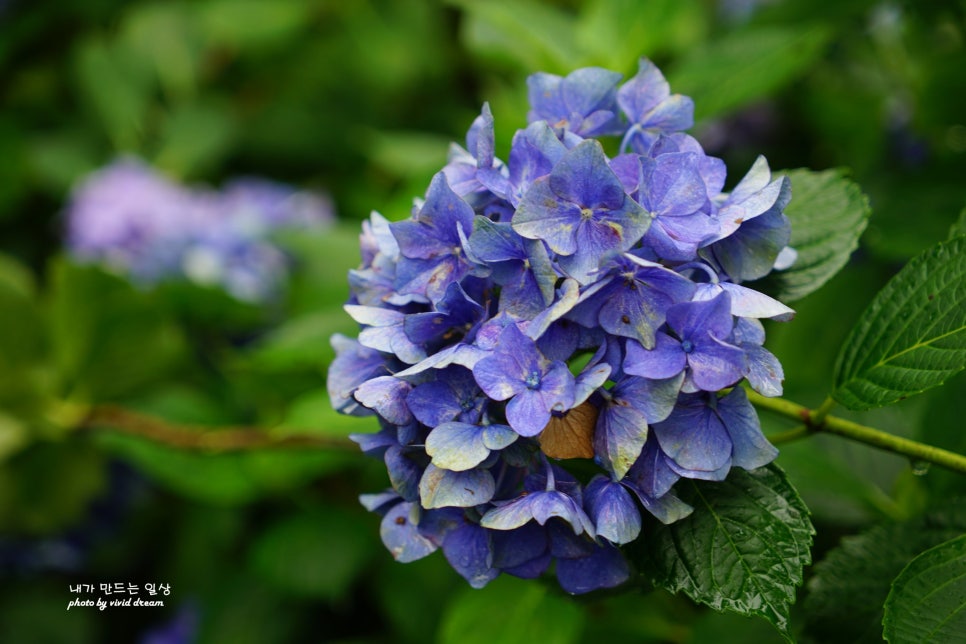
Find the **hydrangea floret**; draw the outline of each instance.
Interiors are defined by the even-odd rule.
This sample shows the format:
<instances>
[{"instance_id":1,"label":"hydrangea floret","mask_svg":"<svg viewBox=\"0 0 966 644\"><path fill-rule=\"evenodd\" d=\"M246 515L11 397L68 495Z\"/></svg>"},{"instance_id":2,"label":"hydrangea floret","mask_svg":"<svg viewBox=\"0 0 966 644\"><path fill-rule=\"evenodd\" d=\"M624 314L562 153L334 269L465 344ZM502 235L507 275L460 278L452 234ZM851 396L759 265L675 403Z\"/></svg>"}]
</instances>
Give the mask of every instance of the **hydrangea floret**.
<instances>
[{"instance_id":1,"label":"hydrangea floret","mask_svg":"<svg viewBox=\"0 0 966 644\"><path fill-rule=\"evenodd\" d=\"M647 536L642 511L667 524L685 518L693 509L673 494L680 478L723 481L732 467L755 469L776 458L742 386L774 397L782 393L782 365L765 347L761 319L789 320L792 309L744 284L790 264L787 178L774 178L762 157L730 193L724 193L725 166L684 131L693 125L693 102L671 92L659 69L643 58L636 76L621 85L621 75L599 68L580 69L565 77L541 73L529 78L529 125L514 135L506 164L494 155L494 119L486 104L467 134L466 148L454 144L448 164L436 176L408 219L391 223L376 212L362 225L362 266L350 272L351 298L345 309L362 326L357 340L338 335L327 385L334 408L346 414L376 417L381 431L352 437L366 453L386 462L391 488L361 497L365 507L382 515L381 538L397 561L413 561L439 549L472 587L481 587L502 573L530 579L553 569L564 591L582 593L623 584L632 570L620 547Z\"/></svg>"}]
</instances>

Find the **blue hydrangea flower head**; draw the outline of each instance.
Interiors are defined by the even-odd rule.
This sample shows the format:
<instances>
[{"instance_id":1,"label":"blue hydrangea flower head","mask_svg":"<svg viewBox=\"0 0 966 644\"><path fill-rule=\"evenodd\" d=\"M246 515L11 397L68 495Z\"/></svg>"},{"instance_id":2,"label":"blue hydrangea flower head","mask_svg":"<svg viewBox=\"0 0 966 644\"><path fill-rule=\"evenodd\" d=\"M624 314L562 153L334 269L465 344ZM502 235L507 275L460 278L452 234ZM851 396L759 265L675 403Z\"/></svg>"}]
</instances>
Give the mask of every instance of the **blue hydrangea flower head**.
<instances>
[{"instance_id":1,"label":"blue hydrangea flower head","mask_svg":"<svg viewBox=\"0 0 966 644\"><path fill-rule=\"evenodd\" d=\"M674 93L653 63L642 58L637 75L621 85L621 75L594 67L565 75L535 74L528 82L531 105L527 127L516 132L504 163L494 143L495 120L487 105L470 127L464 147L456 146L413 213L392 223L376 213L363 225L361 266L350 273L351 297L345 309L360 326L357 340L338 335L327 382L333 406L344 414L375 417L377 432L352 437L366 454L384 461L391 489L360 498L366 507L382 516L381 538L396 560L412 561L438 550L475 589L504 574L530 579L553 570L562 589L577 594L620 585L632 575L623 548L648 536L646 521L673 523L695 511L673 493L680 478L722 480L733 466L752 470L771 461L778 452L766 440L743 387L771 396L782 393L781 362L766 349L762 319L788 320L795 312L755 289L751 281L788 264L789 221L782 212L791 196L787 178L774 178L762 159L730 193L724 193L726 167L684 131L694 122L692 100Z\"/></svg>"}]
</instances>

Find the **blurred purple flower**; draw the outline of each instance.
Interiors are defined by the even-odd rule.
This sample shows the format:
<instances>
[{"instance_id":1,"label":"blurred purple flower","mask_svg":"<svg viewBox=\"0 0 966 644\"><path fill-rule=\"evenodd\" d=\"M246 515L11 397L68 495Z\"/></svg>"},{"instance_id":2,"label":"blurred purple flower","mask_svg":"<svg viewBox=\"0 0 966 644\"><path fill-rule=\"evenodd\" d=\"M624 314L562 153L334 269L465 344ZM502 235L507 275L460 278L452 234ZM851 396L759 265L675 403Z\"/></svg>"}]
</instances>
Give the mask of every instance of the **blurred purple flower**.
<instances>
[{"instance_id":1,"label":"blurred purple flower","mask_svg":"<svg viewBox=\"0 0 966 644\"><path fill-rule=\"evenodd\" d=\"M121 159L86 178L73 192L66 213L66 244L71 255L80 261L97 262L143 286L167 280L185 279L199 285L221 288L237 299L249 302L263 302L277 293L288 275L289 259L271 237L279 230L324 227L334 220L331 203L323 196L299 191L284 185L256 178L239 179L228 184L222 192L188 188L168 180L143 163L133 159Z\"/></svg>"}]
</instances>

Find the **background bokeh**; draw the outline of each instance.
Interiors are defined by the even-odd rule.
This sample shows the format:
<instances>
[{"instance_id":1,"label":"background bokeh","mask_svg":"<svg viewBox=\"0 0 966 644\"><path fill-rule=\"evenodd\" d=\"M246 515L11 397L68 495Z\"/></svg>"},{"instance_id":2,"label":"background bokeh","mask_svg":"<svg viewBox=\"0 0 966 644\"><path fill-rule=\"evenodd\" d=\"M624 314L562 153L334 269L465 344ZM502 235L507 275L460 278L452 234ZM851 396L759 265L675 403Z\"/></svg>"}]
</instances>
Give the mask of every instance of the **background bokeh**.
<instances>
[{"instance_id":1,"label":"background bokeh","mask_svg":"<svg viewBox=\"0 0 966 644\"><path fill-rule=\"evenodd\" d=\"M358 263L358 226L373 208L392 220L404 218L487 100L496 118L497 156L505 156L514 130L526 124L526 75L598 65L632 75L642 54L657 62L676 91L694 97L698 122L692 133L728 166L731 186L762 153L774 169L846 167L871 200L873 216L849 267L822 289L798 303L794 322L770 326L768 346L785 365L787 398L812 406L825 399L838 346L875 291L911 257L945 237L966 203L966 3L784 0L410 0L403 2L368 0L7 0L0 3L0 642L80 642L544 641L779 642L766 623L711 612L680 598L647 589L571 600L549 585L502 578L483 591L471 591L438 554L414 564L395 564L378 539L378 518L363 511L356 496L385 488L385 469L350 450L284 446L222 453L180 449L90 423L90 410L116 404L192 432L201 427L261 427L272 441L294 433L337 445L348 433L371 431L371 421L335 415L324 389L332 333L356 333L341 307L348 295L346 271ZM70 260L64 253L65 214L77 182L120 156L138 157L175 181L216 188L237 176L260 176L331 196L339 222L328 228L278 239L297 264L282 292L267 304L242 303L210 287L178 282L140 289L107 270ZM815 559L846 536L883 519L901 520L966 489L963 479L838 439L818 437L784 447L778 460L811 508L818 528ZM966 382L961 376L946 386L885 410L850 416L870 425L963 452ZM105 582L170 584L164 609L66 609L72 584ZM817 641L836 641L833 617L825 626L797 625ZM785 426L765 416L766 433Z\"/></svg>"}]
</instances>

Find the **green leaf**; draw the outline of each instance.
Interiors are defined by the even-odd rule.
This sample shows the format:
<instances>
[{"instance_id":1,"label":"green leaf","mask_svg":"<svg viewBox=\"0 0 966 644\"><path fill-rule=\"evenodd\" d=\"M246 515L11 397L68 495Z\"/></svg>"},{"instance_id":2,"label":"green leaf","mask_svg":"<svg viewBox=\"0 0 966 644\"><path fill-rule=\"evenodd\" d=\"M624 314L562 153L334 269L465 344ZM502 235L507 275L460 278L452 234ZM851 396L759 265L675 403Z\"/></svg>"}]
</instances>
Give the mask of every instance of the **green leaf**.
<instances>
[{"instance_id":1,"label":"green leaf","mask_svg":"<svg viewBox=\"0 0 966 644\"><path fill-rule=\"evenodd\" d=\"M670 69L667 75L673 92L689 96L694 100L696 119L702 119L722 115L762 97L772 94L801 74L822 52L829 35L826 30L815 26L799 27L752 27L730 33L723 37L693 50Z\"/></svg>"},{"instance_id":2,"label":"green leaf","mask_svg":"<svg viewBox=\"0 0 966 644\"><path fill-rule=\"evenodd\" d=\"M269 332L261 338L244 355L255 367L268 372L281 371L309 370L321 373L334 357L334 351L331 346L331 337L337 333L356 335L358 326L339 305L328 310L303 314L291 318Z\"/></svg>"},{"instance_id":3,"label":"green leaf","mask_svg":"<svg viewBox=\"0 0 966 644\"><path fill-rule=\"evenodd\" d=\"M867 224L870 213L868 200L857 184L846 178L843 170L837 169L816 172L805 169L796 169L785 173L791 181L792 198L785 212L791 223L790 246L799 253L794 265L785 271L776 272L755 284L785 302L797 300L817 290L845 266Z\"/></svg>"},{"instance_id":4,"label":"green leaf","mask_svg":"<svg viewBox=\"0 0 966 644\"><path fill-rule=\"evenodd\" d=\"M44 319L36 297L33 276L28 269L11 258L0 254L0 409L26 416L36 411L46 395L49 384L49 374L45 368L46 340L44 333ZM0 412L0 457L19 446L25 435L19 421Z\"/></svg>"},{"instance_id":5,"label":"green leaf","mask_svg":"<svg viewBox=\"0 0 966 644\"><path fill-rule=\"evenodd\" d=\"M235 128L234 115L230 106L213 102L205 103L198 102L179 106L169 112L163 124L161 135L161 145L154 158L156 165L176 176L183 177L201 174L218 165L229 151L235 139Z\"/></svg>"},{"instance_id":6,"label":"green leaf","mask_svg":"<svg viewBox=\"0 0 966 644\"><path fill-rule=\"evenodd\" d=\"M927 550L911 561L895 580L884 607L884 636L887 641L897 643L951 642L963 636L966 631L966 534Z\"/></svg>"},{"instance_id":7,"label":"green leaf","mask_svg":"<svg viewBox=\"0 0 966 644\"><path fill-rule=\"evenodd\" d=\"M643 54L653 58L657 53L683 51L700 41L708 27L708 14L697 0L653 0L643 3L636 0L594 0L582 3L581 15L575 26L576 39L581 48L592 56L590 63L632 75L637 72L637 59ZM657 24L661 25L660 30L653 27Z\"/></svg>"},{"instance_id":8,"label":"green leaf","mask_svg":"<svg viewBox=\"0 0 966 644\"><path fill-rule=\"evenodd\" d=\"M296 0L274 0L268 3L257 0L212 0L193 7L207 41L214 44L249 51L264 47L279 45L289 42L310 24L311 13L315 7L313 3Z\"/></svg>"},{"instance_id":9,"label":"green leaf","mask_svg":"<svg viewBox=\"0 0 966 644\"><path fill-rule=\"evenodd\" d=\"M883 605L889 593L890 585L911 559L919 553L949 539L962 535L966 527L966 507L961 503L905 523L892 523L875 527L857 535L843 538L839 545L814 567L814 573L807 586L808 594L805 599L806 631L818 641L837 641L864 642L881 641Z\"/></svg>"},{"instance_id":10,"label":"green leaf","mask_svg":"<svg viewBox=\"0 0 966 644\"><path fill-rule=\"evenodd\" d=\"M99 38L90 38L79 45L75 59L75 75L82 97L100 120L105 132L117 151L137 151L142 141L154 86L154 78L149 62L122 43L111 43Z\"/></svg>"},{"instance_id":11,"label":"green leaf","mask_svg":"<svg viewBox=\"0 0 966 644\"><path fill-rule=\"evenodd\" d=\"M0 533L48 534L65 530L85 516L93 499L104 491L106 483L104 455L89 445L74 441L59 443L36 443L0 465Z\"/></svg>"},{"instance_id":12,"label":"green leaf","mask_svg":"<svg viewBox=\"0 0 966 644\"><path fill-rule=\"evenodd\" d=\"M939 385L966 366L966 236L961 236L936 246L910 261L875 297L845 341L836 364L833 397L851 409L866 409L883 406Z\"/></svg>"},{"instance_id":13,"label":"green leaf","mask_svg":"<svg viewBox=\"0 0 966 644\"><path fill-rule=\"evenodd\" d=\"M546 586L535 584L530 580L500 577L481 590L466 589L448 605L441 624L438 639L441 644L490 644L497 641L503 644L567 644L579 641L585 617L584 613L578 605L562 597L550 594Z\"/></svg>"},{"instance_id":14,"label":"green leaf","mask_svg":"<svg viewBox=\"0 0 966 644\"><path fill-rule=\"evenodd\" d=\"M811 561L810 549L814 532L805 506L779 467L772 465L749 472L735 468L724 482L685 481L676 488L679 497L694 507L692 515L673 524L654 526L645 542L643 568L654 584L675 592L682 591L694 600L716 609L764 617L788 637L789 606L795 599L795 588L802 583L802 568Z\"/></svg>"},{"instance_id":15,"label":"green leaf","mask_svg":"<svg viewBox=\"0 0 966 644\"><path fill-rule=\"evenodd\" d=\"M138 291L128 283L95 267L75 265L59 259L51 268L50 317L50 339L53 356L64 394L89 402L108 400L131 394L170 375L172 371L185 357L185 343L181 332L149 294Z\"/></svg>"},{"instance_id":16,"label":"green leaf","mask_svg":"<svg viewBox=\"0 0 966 644\"><path fill-rule=\"evenodd\" d=\"M579 67L581 58L574 37L574 17L553 6L518 0L449 0L465 11L463 37L468 48L481 56L499 59L531 72L537 70L553 73L566 74Z\"/></svg>"},{"instance_id":17,"label":"green leaf","mask_svg":"<svg viewBox=\"0 0 966 644\"><path fill-rule=\"evenodd\" d=\"M956 222L951 226L948 239L953 239L956 237L966 235L966 208L964 208L960 214Z\"/></svg>"},{"instance_id":18,"label":"green leaf","mask_svg":"<svg viewBox=\"0 0 966 644\"><path fill-rule=\"evenodd\" d=\"M297 596L318 597L333 602L346 597L349 588L358 577L373 554L377 552L372 535L376 534L369 521L363 519L362 512L353 513L327 506L323 511L300 513L284 519L268 528L253 545L249 558L253 569L264 579L280 589Z\"/></svg>"}]
</instances>

